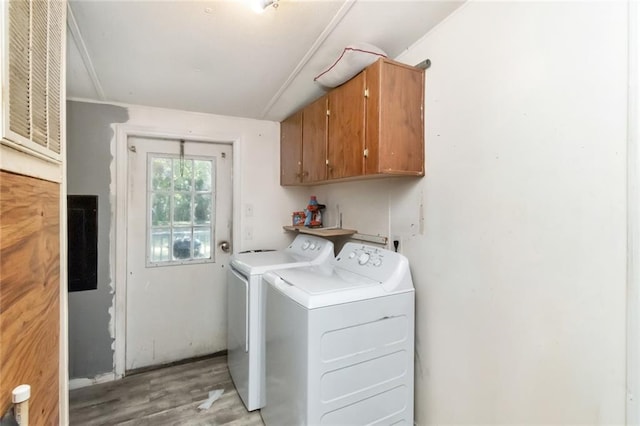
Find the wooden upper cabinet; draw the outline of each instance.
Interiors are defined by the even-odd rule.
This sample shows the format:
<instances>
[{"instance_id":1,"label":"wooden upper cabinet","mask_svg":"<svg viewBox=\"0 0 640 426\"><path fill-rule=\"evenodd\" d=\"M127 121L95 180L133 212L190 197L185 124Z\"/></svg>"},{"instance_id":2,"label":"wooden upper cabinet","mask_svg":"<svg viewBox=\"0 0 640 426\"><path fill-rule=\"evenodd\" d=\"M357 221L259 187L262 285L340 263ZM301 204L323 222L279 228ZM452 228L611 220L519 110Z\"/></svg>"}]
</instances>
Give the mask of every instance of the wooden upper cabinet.
<instances>
[{"instance_id":1,"label":"wooden upper cabinet","mask_svg":"<svg viewBox=\"0 0 640 426\"><path fill-rule=\"evenodd\" d=\"M366 105L366 143L365 174L424 175L424 125L423 116L424 94L424 70L409 66L386 59L380 59L366 70L367 90L368 95Z\"/></svg>"},{"instance_id":2,"label":"wooden upper cabinet","mask_svg":"<svg viewBox=\"0 0 640 426\"><path fill-rule=\"evenodd\" d=\"M289 185L296 185L302 183L302 126L303 116L302 111L298 111L283 121L281 123L280 166L280 184L284 186Z\"/></svg>"},{"instance_id":3,"label":"wooden upper cabinet","mask_svg":"<svg viewBox=\"0 0 640 426\"><path fill-rule=\"evenodd\" d=\"M302 135L302 181L305 183L311 183L323 181L327 179L327 168L326 164L327 154L327 124L328 97L324 96L305 107L302 111L303 116Z\"/></svg>"},{"instance_id":4,"label":"wooden upper cabinet","mask_svg":"<svg viewBox=\"0 0 640 426\"><path fill-rule=\"evenodd\" d=\"M365 97L365 73L363 72L329 93L329 120L328 143L328 179L338 179L362 175L364 163Z\"/></svg>"},{"instance_id":5,"label":"wooden upper cabinet","mask_svg":"<svg viewBox=\"0 0 640 426\"><path fill-rule=\"evenodd\" d=\"M392 175L423 176L425 172L424 161L424 127L423 112L425 84L424 79L424 70L382 58L350 80L282 122L281 162L282 166L281 185L306 184L355 179L361 177Z\"/></svg>"}]
</instances>

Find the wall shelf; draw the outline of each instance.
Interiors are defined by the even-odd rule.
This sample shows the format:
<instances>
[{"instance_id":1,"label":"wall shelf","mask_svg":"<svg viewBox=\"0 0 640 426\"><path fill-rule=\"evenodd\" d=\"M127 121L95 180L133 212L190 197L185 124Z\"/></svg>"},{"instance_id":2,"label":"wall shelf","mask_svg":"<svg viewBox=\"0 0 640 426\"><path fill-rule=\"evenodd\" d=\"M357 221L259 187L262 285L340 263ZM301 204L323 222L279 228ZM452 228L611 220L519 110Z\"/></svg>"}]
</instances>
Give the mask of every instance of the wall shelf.
<instances>
[{"instance_id":1,"label":"wall shelf","mask_svg":"<svg viewBox=\"0 0 640 426\"><path fill-rule=\"evenodd\" d=\"M356 234L357 230L338 228L310 228L302 226L283 226L283 229L288 231L318 236L323 237L327 237L350 236Z\"/></svg>"}]
</instances>

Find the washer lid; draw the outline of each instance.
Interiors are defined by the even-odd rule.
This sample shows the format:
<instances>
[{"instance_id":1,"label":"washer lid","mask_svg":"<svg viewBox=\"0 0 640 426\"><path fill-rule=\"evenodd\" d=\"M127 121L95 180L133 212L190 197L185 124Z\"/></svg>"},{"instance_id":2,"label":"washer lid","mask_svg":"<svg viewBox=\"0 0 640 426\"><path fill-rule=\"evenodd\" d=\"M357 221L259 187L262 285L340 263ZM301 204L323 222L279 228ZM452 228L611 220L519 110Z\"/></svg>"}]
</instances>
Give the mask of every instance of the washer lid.
<instances>
[{"instance_id":1,"label":"washer lid","mask_svg":"<svg viewBox=\"0 0 640 426\"><path fill-rule=\"evenodd\" d=\"M361 287L376 285L380 285L380 282L351 272L321 265L294 269L280 270L273 272L289 284L294 286L311 295L315 295L328 293Z\"/></svg>"},{"instance_id":2,"label":"washer lid","mask_svg":"<svg viewBox=\"0 0 640 426\"><path fill-rule=\"evenodd\" d=\"M351 272L325 265L273 271L265 273L264 278L271 286L307 309L312 309L389 295L380 282ZM401 291L414 291L410 289Z\"/></svg>"},{"instance_id":3,"label":"washer lid","mask_svg":"<svg viewBox=\"0 0 640 426\"><path fill-rule=\"evenodd\" d=\"M290 245L283 250L262 252L243 253L234 255L230 262L231 266L245 276L254 275L260 275L269 270L290 268L320 264L332 261L334 257L334 250L333 243L325 239L309 235L298 235Z\"/></svg>"},{"instance_id":4,"label":"washer lid","mask_svg":"<svg viewBox=\"0 0 640 426\"><path fill-rule=\"evenodd\" d=\"M268 270L289 268L294 267L311 265L312 261L310 259L283 251L274 251L270 252L260 252L246 253L234 255L230 262L233 267L245 275L255 275L262 274Z\"/></svg>"}]
</instances>

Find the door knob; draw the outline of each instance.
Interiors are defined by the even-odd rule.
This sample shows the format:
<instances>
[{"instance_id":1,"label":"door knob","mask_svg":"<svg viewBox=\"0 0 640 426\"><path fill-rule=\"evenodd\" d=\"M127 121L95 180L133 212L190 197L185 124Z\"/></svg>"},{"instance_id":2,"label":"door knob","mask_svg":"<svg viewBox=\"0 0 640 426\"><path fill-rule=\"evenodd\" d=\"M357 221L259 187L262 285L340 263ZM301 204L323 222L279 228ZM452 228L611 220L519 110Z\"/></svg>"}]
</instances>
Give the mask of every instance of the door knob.
<instances>
[{"instance_id":1,"label":"door knob","mask_svg":"<svg viewBox=\"0 0 640 426\"><path fill-rule=\"evenodd\" d=\"M225 241L224 241L220 243L219 244L219 248L224 252L229 252L230 248L230 246L229 242Z\"/></svg>"}]
</instances>

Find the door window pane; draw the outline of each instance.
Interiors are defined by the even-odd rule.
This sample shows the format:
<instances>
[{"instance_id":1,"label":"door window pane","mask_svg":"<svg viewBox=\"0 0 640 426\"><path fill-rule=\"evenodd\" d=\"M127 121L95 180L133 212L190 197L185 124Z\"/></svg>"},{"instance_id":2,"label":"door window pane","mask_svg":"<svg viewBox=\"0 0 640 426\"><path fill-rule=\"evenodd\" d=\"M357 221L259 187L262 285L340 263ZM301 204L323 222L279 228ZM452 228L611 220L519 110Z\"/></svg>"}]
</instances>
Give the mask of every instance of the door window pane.
<instances>
[{"instance_id":1,"label":"door window pane","mask_svg":"<svg viewBox=\"0 0 640 426\"><path fill-rule=\"evenodd\" d=\"M175 193L174 196L174 213L173 222L174 226L178 226L187 225L191 224L191 193Z\"/></svg>"},{"instance_id":2,"label":"door window pane","mask_svg":"<svg viewBox=\"0 0 640 426\"><path fill-rule=\"evenodd\" d=\"M147 252L148 266L155 266L195 262L214 261L212 246L214 235L215 199L214 195L215 181L215 162L213 158L180 158L176 156L154 154L150 154L148 164L148 239Z\"/></svg>"},{"instance_id":3,"label":"door window pane","mask_svg":"<svg viewBox=\"0 0 640 426\"><path fill-rule=\"evenodd\" d=\"M199 258L207 259L211 258L211 228L194 228L194 240L198 249L194 254L194 257Z\"/></svg>"},{"instance_id":4,"label":"door window pane","mask_svg":"<svg viewBox=\"0 0 640 426\"><path fill-rule=\"evenodd\" d=\"M160 228L151 230L150 253L150 258L152 262L158 262L171 261L172 259L170 250L171 240L171 229L167 228L163 229Z\"/></svg>"},{"instance_id":5,"label":"door window pane","mask_svg":"<svg viewBox=\"0 0 640 426\"><path fill-rule=\"evenodd\" d=\"M179 191L192 191L193 164L193 160L179 159L173 159L174 190Z\"/></svg>"},{"instance_id":6,"label":"door window pane","mask_svg":"<svg viewBox=\"0 0 640 426\"><path fill-rule=\"evenodd\" d=\"M189 228L183 228L179 229L174 229L173 234L173 242L172 247L174 260L187 259L192 258L191 229Z\"/></svg>"},{"instance_id":7,"label":"door window pane","mask_svg":"<svg viewBox=\"0 0 640 426\"><path fill-rule=\"evenodd\" d=\"M171 159L165 158L154 158L152 162L152 166L151 189L157 191L171 191L172 175Z\"/></svg>"},{"instance_id":8,"label":"door window pane","mask_svg":"<svg viewBox=\"0 0 640 426\"><path fill-rule=\"evenodd\" d=\"M194 214L194 222L198 225L202 225L211 223L211 219L212 199L211 194L196 194L194 199L195 203Z\"/></svg>"},{"instance_id":9,"label":"door window pane","mask_svg":"<svg viewBox=\"0 0 640 426\"><path fill-rule=\"evenodd\" d=\"M170 198L168 194L157 193L153 193L151 197L152 202L151 209L152 222L152 226L168 226L170 223Z\"/></svg>"},{"instance_id":10,"label":"door window pane","mask_svg":"<svg viewBox=\"0 0 640 426\"><path fill-rule=\"evenodd\" d=\"M204 191L211 192L212 184L212 162L208 161L194 160L195 184L195 191Z\"/></svg>"}]
</instances>

